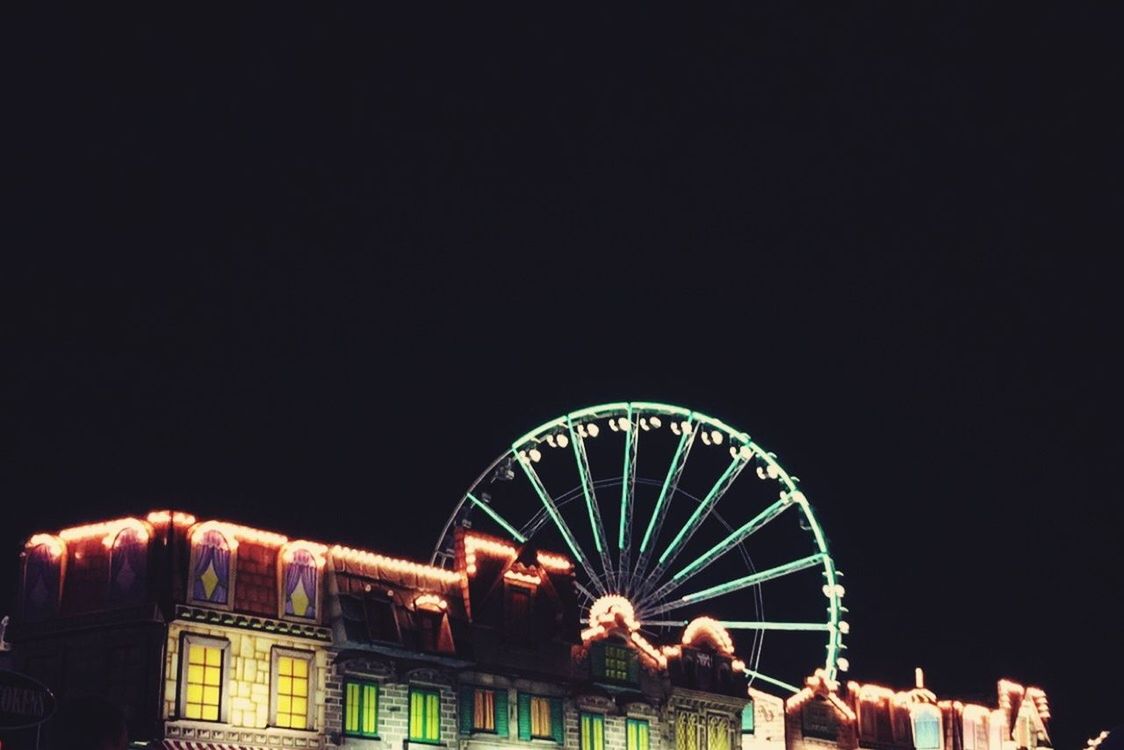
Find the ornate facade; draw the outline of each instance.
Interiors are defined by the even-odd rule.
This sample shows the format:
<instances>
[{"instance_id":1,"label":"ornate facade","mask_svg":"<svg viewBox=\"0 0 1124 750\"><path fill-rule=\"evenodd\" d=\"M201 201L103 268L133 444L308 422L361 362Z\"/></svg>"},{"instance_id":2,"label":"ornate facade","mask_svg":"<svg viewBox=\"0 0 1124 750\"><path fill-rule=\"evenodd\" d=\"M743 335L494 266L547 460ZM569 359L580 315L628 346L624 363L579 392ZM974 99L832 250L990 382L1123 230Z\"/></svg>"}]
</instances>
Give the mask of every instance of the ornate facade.
<instances>
[{"instance_id":1,"label":"ornate facade","mask_svg":"<svg viewBox=\"0 0 1124 750\"><path fill-rule=\"evenodd\" d=\"M125 708L133 740L168 749L227 747L278 749L463 747L467 750L562 747L586 750L773 750L783 742L782 702L748 687L728 633L704 617L689 624L676 643L650 643L641 633L626 599L610 596L596 602L583 629L569 558L464 530L457 531L455 565L445 569L337 545L329 545L172 511L156 511L143 518L126 518L32 536L22 556L20 603L9 634L16 668L47 684L63 699L79 693L104 694ZM20 737L11 737L4 748L20 746Z\"/></svg>"}]
</instances>

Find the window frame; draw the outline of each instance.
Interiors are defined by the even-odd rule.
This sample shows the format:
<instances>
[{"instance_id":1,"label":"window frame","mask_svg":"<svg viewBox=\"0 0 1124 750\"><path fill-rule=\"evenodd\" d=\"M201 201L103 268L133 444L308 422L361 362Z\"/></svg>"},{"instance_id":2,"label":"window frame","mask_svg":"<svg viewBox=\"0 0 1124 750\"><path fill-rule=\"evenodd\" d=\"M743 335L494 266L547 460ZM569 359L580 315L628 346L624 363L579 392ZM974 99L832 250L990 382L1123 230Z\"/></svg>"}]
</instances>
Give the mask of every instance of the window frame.
<instances>
[{"instance_id":1,"label":"window frame","mask_svg":"<svg viewBox=\"0 0 1124 750\"><path fill-rule=\"evenodd\" d=\"M636 717L626 717L625 722L625 746L626 750L651 750L651 723L649 719ZM638 727L637 736L637 747L630 747L630 738L631 734L629 730L633 726ZM646 730L646 741L642 746L639 742L639 729L642 725Z\"/></svg>"},{"instance_id":2,"label":"window frame","mask_svg":"<svg viewBox=\"0 0 1124 750\"><path fill-rule=\"evenodd\" d=\"M381 685L377 681L352 678L345 678L344 682L342 734L347 737L352 737L368 739L379 739L379 714L381 699ZM375 729L373 733L362 731L362 720L365 707L364 695L366 687L373 687L375 698L375 714L374 719ZM347 728L348 710L347 691L350 686L356 686L359 691L356 711L360 714L357 718L357 729L351 732Z\"/></svg>"},{"instance_id":3,"label":"window frame","mask_svg":"<svg viewBox=\"0 0 1124 750\"><path fill-rule=\"evenodd\" d=\"M180 638L179 669L177 677L177 719L212 724L229 722L231 656L229 639L188 632L182 632ZM190 649L191 645L219 648L222 654L222 660L219 690L219 710L217 719L189 718L186 714L187 694L186 690Z\"/></svg>"},{"instance_id":4,"label":"window frame","mask_svg":"<svg viewBox=\"0 0 1124 750\"><path fill-rule=\"evenodd\" d=\"M601 713L586 711L580 711L578 716L579 738L579 750L605 750L605 714ZM587 748L586 743L586 735L584 729L584 722L586 718L590 719L590 725L599 729L601 743L599 748L591 739L591 743Z\"/></svg>"},{"instance_id":5,"label":"window frame","mask_svg":"<svg viewBox=\"0 0 1124 750\"><path fill-rule=\"evenodd\" d=\"M315 732L315 709L313 697L315 693L316 679L315 652L299 650L274 645L271 649L270 681L269 727L300 732ZM306 698L306 724L305 728L293 727L285 727L278 724L279 682L279 662L282 657L288 657L308 662L308 694Z\"/></svg>"},{"instance_id":6,"label":"window frame","mask_svg":"<svg viewBox=\"0 0 1124 750\"><path fill-rule=\"evenodd\" d=\"M323 582L324 570L317 562L316 554L310 550L301 542L289 542L278 551L277 558L277 597L278 619L307 623L321 623L322 617L324 586ZM303 616L286 613L287 596L285 590L285 580L288 568L295 563L284 560L287 551L297 552L302 551L310 555L314 581L314 590L311 594L313 603L313 616Z\"/></svg>"},{"instance_id":7,"label":"window frame","mask_svg":"<svg viewBox=\"0 0 1124 750\"><path fill-rule=\"evenodd\" d=\"M473 734L485 734L498 735L496 717L497 708L496 695L498 691L494 688L473 685L471 732ZM491 719L493 727L489 728L476 726L475 718L477 713L476 708L476 704L477 696L484 691L492 694L492 706Z\"/></svg>"},{"instance_id":8,"label":"window frame","mask_svg":"<svg viewBox=\"0 0 1124 750\"><path fill-rule=\"evenodd\" d=\"M531 740L546 740L554 742L553 709L550 696L534 694L530 694L530 699L528 703L530 731ZM547 734L536 734L534 730L535 720L535 701L544 701L547 708L546 714L548 718Z\"/></svg>"},{"instance_id":9,"label":"window frame","mask_svg":"<svg viewBox=\"0 0 1124 750\"><path fill-rule=\"evenodd\" d=\"M441 706L442 702L441 689L435 686L419 685L411 684L408 689L407 700L407 720L406 735L408 742L431 745L440 745L442 732L441 723ZM413 733L413 697L415 693L428 696L432 695L437 697L437 735L433 738L415 737ZM426 719L423 718L423 725Z\"/></svg>"}]
</instances>

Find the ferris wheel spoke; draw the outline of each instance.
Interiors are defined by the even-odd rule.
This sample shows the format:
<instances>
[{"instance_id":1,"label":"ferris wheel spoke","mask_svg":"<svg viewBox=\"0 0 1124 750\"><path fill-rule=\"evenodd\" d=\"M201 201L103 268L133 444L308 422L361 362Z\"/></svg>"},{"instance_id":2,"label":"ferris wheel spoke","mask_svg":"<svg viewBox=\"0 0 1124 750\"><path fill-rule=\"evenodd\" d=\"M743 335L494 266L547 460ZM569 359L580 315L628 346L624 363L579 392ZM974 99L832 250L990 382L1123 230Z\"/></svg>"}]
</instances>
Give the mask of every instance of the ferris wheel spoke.
<instances>
[{"instance_id":1,"label":"ferris wheel spoke","mask_svg":"<svg viewBox=\"0 0 1124 750\"><path fill-rule=\"evenodd\" d=\"M755 679L759 679L770 684L790 691L795 694L801 690L798 687L779 679L772 677L760 672L746 668L744 671L746 675Z\"/></svg>"},{"instance_id":2,"label":"ferris wheel spoke","mask_svg":"<svg viewBox=\"0 0 1124 750\"><path fill-rule=\"evenodd\" d=\"M648 578L647 590L651 591L658 583L667 569L711 512L716 504L731 486L747 463L741 456L735 457L695 510L664 552L658 559L656 567ZM646 593L644 598L651 598Z\"/></svg>"},{"instance_id":3,"label":"ferris wheel spoke","mask_svg":"<svg viewBox=\"0 0 1124 750\"><path fill-rule=\"evenodd\" d=\"M578 468L596 550L599 554L603 569L606 578L611 581L613 577L612 563L607 549L606 534L597 502L583 436L576 430L572 419L568 419L568 426L571 443Z\"/></svg>"},{"instance_id":4,"label":"ferris wheel spoke","mask_svg":"<svg viewBox=\"0 0 1124 750\"><path fill-rule=\"evenodd\" d=\"M618 548L620 552L618 584L622 590L628 590L629 586L628 576L631 565L631 553L632 519L636 477L636 462L639 438L639 426L633 418L633 406L629 404L626 417L624 462L622 475L621 504L618 538Z\"/></svg>"},{"instance_id":5,"label":"ferris wheel spoke","mask_svg":"<svg viewBox=\"0 0 1124 750\"><path fill-rule=\"evenodd\" d=\"M699 429L696 425L688 430L683 430L666 476L653 513L641 542L639 559L633 575L635 579L642 580L653 551L655 541L658 537L670 506L670 502L676 491L690 451Z\"/></svg>"},{"instance_id":6,"label":"ferris wheel spoke","mask_svg":"<svg viewBox=\"0 0 1124 750\"><path fill-rule=\"evenodd\" d=\"M599 578L590 564L587 556L583 553L570 529L560 514L554 501L546 490L541 480L529 461L517 456L517 462L523 470L543 504L548 514L555 524L576 560L582 565L590 579L591 583L603 593L606 593Z\"/></svg>"},{"instance_id":7,"label":"ferris wheel spoke","mask_svg":"<svg viewBox=\"0 0 1124 750\"><path fill-rule=\"evenodd\" d=\"M794 503L786 497L778 500L705 553L679 571L665 584L648 596L653 600L661 600L692 577L703 571L722 556L736 547L782 513Z\"/></svg>"},{"instance_id":8,"label":"ferris wheel spoke","mask_svg":"<svg viewBox=\"0 0 1124 750\"><path fill-rule=\"evenodd\" d=\"M719 624L727 629L738 630L792 631L830 631L834 628L830 623L790 622L746 621L736 621L718 620Z\"/></svg>"},{"instance_id":9,"label":"ferris wheel spoke","mask_svg":"<svg viewBox=\"0 0 1124 750\"><path fill-rule=\"evenodd\" d=\"M470 492L467 495L468 499L477 507L481 509L495 521L517 541L522 544L527 541L527 537L521 533L505 519L489 504L479 499Z\"/></svg>"},{"instance_id":10,"label":"ferris wheel spoke","mask_svg":"<svg viewBox=\"0 0 1124 750\"><path fill-rule=\"evenodd\" d=\"M822 564L826 557L822 552L813 555L739 578L698 591L668 602L657 602L649 606L641 605L644 617L668 612L718 597L722 595L747 588Z\"/></svg>"}]
</instances>

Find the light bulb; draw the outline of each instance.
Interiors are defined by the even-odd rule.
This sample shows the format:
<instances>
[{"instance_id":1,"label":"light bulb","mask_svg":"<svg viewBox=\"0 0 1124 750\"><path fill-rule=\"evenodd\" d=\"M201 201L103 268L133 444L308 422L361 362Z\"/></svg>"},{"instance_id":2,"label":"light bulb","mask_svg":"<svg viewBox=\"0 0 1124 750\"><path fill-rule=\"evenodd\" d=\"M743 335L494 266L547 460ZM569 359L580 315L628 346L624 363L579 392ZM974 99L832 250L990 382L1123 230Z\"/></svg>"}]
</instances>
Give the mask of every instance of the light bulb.
<instances>
[{"instance_id":1,"label":"light bulb","mask_svg":"<svg viewBox=\"0 0 1124 750\"><path fill-rule=\"evenodd\" d=\"M711 432L711 439L716 445L720 445L723 441L723 434L716 430Z\"/></svg>"},{"instance_id":2,"label":"light bulb","mask_svg":"<svg viewBox=\"0 0 1124 750\"><path fill-rule=\"evenodd\" d=\"M546 438L546 442L552 447L556 446L555 438L553 434L548 434Z\"/></svg>"},{"instance_id":3,"label":"light bulb","mask_svg":"<svg viewBox=\"0 0 1124 750\"><path fill-rule=\"evenodd\" d=\"M648 431L650 428L646 419L642 417L639 421L639 424L642 430Z\"/></svg>"},{"instance_id":4,"label":"light bulb","mask_svg":"<svg viewBox=\"0 0 1124 750\"><path fill-rule=\"evenodd\" d=\"M701 437L704 444L709 445L711 444L711 439L710 441L709 433L705 431L701 432Z\"/></svg>"},{"instance_id":5,"label":"light bulb","mask_svg":"<svg viewBox=\"0 0 1124 750\"><path fill-rule=\"evenodd\" d=\"M756 468L756 472L759 478L763 480L767 478L766 473L763 466L759 466Z\"/></svg>"},{"instance_id":6,"label":"light bulb","mask_svg":"<svg viewBox=\"0 0 1124 750\"><path fill-rule=\"evenodd\" d=\"M589 435L594 438L598 436L599 432L599 426L595 423L591 423L588 428Z\"/></svg>"},{"instance_id":7,"label":"light bulb","mask_svg":"<svg viewBox=\"0 0 1124 750\"><path fill-rule=\"evenodd\" d=\"M557 443L559 447L564 448L568 446L569 441L567 436L561 433L557 438Z\"/></svg>"},{"instance_id":8,"label":"light bulb","mask_svg":"<svg viewBox=\"0 0 1124 750\"><path fill-rule=\"evenodd\" d=\"M691 431L691 425L689 421L684 420L680 424L680 429L685 433Z\"/></svg>"},{"instance_id":9,"label":"light bulb","mask_svg":"<svg viewBox=\"0 0 1124 750\"><path fill-rule=\"evenodd\" d=\"M739 454L741 458L748 461L753 457L753 452L751 448L747 445L743 445L739 450ZM760 473L760 466L758 470Z\"/></svg>"},{"instance_id":10,"label":"light bulb","mask_svg":"<svg viewBox=\"0 0 1124 750\"><path fill-rule=\"evenodd\" d=\"M630 431L631 427L631 423L625 417L621 417L618 421L620 429L624 431Z\"/></svg>"},{"instance_id":11,"label":"light bulb","mask_svg":"<svg viewBox=\"0 0 1124 750\"><path fill-rule=\"evenodd\" d=\"M617 432L619 429L616 421L612 419L608 420L608 425L612 431Z\"/></svg>"},{"instance_id":12,"label":"light bulb","mask_svg":"<svg viewBox=\"0 0 1124 750\"><path fill-rule=\"evenodd\" d=\"M732 458L736 458L738 457L738 453L737 449L733 446L729 446L729 453L731 457Z\"/></svg>"},{"instance_id":13,"label":"light bulb","mask_svg":"<svg viewBox=\"0 0 1124 750\"><path fill-rule=\"evenodd\" d=\"M848 621L840 621L838 626L840 633L844 634L848 634L850 631L850 627Z\"/></svg>"},{"instance_id":14,"label":"light bulb","mask_svg":"<svg viewBox=\"0 0 1124 750\"><path fill-rule=\"evenodd\" d=\"M652 416L650 419L650 423L652 427L657 428L657 429L661 427L662 423L658 416Z\"/></svg>"},{"instance_id":15,"label":"light bulb","mask_svg":"<svg viewBox=\"0 0 1124 750\"><path fill-rule=\"evenodd\" d=\"M680 428L678 422L670 422L670 428L674 435L680 435Z\"/></svg>"},{"instance_id":16,"label":"light bulb","mask_svg":"<svg viewBox=\"0 0 1124 750\"><path fill-rule=\"evenodd\" d=\"M529 452L529 455L532 461L536 462L536 463L540 461L542 457L542 453L536 448L532 448Z\"/></svg>"},{"instance_id":17,"label":"light bulb","mask_svg":"<svg viewBox=\"0 0 1124 750\"><path fill-rule=\"evenodd\" d=\"M838 658L837 661L837 665L840 671L846 672L849 668L849 663L848 659L844 658Z\"/></svg>"},{"instance_id":18,"label":"light bulb","mask_svg":"<svg viewBox=\"0 0 1124 750\"><path fill-rule=\"evenodd\" d=\"M768 466L767 471L768 477L772 479L776 479L779 475L779 471L776 464L770 463Z\"/></svg>"}]
</instances>

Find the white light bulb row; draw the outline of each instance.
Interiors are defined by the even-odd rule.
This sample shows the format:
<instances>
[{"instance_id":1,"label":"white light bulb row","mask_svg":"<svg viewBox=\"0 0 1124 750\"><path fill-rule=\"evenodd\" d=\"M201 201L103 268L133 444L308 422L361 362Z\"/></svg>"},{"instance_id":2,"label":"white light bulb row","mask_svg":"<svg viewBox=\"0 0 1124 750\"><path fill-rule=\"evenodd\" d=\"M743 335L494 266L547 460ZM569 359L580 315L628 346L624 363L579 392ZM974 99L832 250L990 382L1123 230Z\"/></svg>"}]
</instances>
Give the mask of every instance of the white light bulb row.
<instances>
[{"instance_id":1,"label":"white light bulb row","mask_svg":"<svg viewBox=\"0 0 1124 750\"><path fill-rule=\"evenodd\" d=\"M756 472L759 478L763 480L768 479L777 479L779 476L779 470L775 463L770 463L765 466L758 466Z\"/></svg>"},{"instance_id":2,"label":"white light bulb row","mask_svg":"<svg viewBox=\"0 0 1124 750\"><path fill-rule=\"evenodd\" d=\"M753 450L747 445L743 445L739 447L732 445L729 448L729 453L732 458L739 458L746 461L750 460L753 456Z\"/></svg>"},{"instance_id":3,"label":"white light bulb row","mask_svg":"<svg viewBox=\"0 0 1124 750\"><path fill-rule=\"evenodd\" d=\"M823 594L827 597L831 597L833 594L839 598L843 598L845 594L845 587L841 584L836 584L832 585L826 584L822 587Z\"/></svg>"},{"instance_id":4,"label":"white light bulb row","mask_svg":"<svg viewBox=\"0 0 1124 750\"><path fill-rule=\"evenodd\" d=\"M560 433L558 435L548 434L545 439L545 440L550 447L565 448L569 446L569 439L567 435Z\"/></svg>"}]
</instances>

